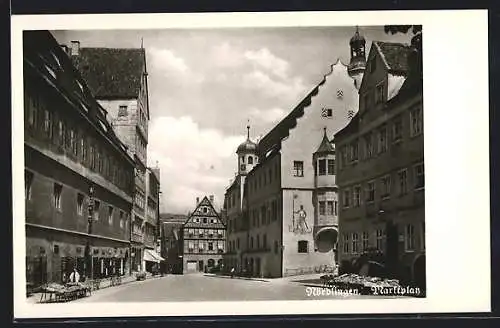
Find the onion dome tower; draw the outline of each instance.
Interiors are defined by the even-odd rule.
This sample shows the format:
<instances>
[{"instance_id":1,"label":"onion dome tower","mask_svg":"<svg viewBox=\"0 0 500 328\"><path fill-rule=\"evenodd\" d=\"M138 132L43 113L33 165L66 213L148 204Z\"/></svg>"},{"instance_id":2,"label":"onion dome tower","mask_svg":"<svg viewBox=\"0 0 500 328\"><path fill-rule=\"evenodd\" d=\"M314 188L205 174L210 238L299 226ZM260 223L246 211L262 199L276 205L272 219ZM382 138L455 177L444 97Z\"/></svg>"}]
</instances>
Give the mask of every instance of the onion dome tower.
<instances>
[{"instance_id":1,"label":"onion dome tower","mask_svg":"<svg viewBox=\"0 0 500 328\"><path fill-rule=\"evenodd\" d=\"M366 41L364 37L359 33L359 29L360 28L356 27L356 31L354 35L350 40L350 50L351 57L350 62L348 66L348 73L354 80L355 87L359 90L363 76L366 66L366 62L365 49Z\"/></svg>"},{"instance_id":2,"label":"onion dome tower","mask_svg":"<svg viewBox=\"0 0 500 328\"><path fill-rule=\"evenodd\" d=\"M247 139L242 143L238 147L236 152L238 156L238 174L245 175L252 170L252 168L256 165L258 161L257 152L257 144L250 140L250 124L247 127Z\"/></svg>"}]
</instances>

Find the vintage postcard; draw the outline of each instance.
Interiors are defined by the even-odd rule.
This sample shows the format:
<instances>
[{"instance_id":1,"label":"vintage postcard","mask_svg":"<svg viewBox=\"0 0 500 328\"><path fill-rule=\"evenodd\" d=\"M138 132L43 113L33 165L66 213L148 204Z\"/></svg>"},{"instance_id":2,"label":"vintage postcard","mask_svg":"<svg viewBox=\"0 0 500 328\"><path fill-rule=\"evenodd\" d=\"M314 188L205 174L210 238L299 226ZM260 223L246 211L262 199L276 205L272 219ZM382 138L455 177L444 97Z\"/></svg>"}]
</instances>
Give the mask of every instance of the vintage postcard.
<instances>
[{"instance_id":1,"label":"vintage postcard","mask_svg":"<svg viewBox=\"0 0 500 328\"><path fill-rule=\"evenodd\" d=\"M12 18L14 259L16 317L161 316L178 315L388 313L490 311L487 11L409 11L405 12L350 12L20 16Z\"/></svg>"}]
</instances>

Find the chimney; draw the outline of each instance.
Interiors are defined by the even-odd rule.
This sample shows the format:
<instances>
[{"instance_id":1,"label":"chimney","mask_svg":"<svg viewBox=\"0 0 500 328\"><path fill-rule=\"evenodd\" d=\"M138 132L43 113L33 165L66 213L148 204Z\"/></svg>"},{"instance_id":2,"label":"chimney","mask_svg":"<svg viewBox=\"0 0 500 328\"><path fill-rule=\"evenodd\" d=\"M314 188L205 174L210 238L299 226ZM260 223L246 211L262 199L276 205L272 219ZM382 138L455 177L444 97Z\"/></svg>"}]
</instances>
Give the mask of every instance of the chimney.
<instances>
[{"instance_id":1,"label":"chimney","mask_svg":"<svg viewBox=\"0 0 500 328\"><path fill-rule=\"evenodd\" d=\"M214 195L210 195L209 198L211 204L213 205L214 201Z\"/></svg>"},{"instance_id":2,"label":"chimney","mask_svg":"<svg viewBox=\"0 0 500 328\"><path fill-rule=\"evenodd\" d=\"M199 203L199 197L196 197L196 205L200 204Z\"/></svg>"},{"instance_id":3,"label":"chimney","mask_svg":"<svg viewBox=\"0 0 500 328\"><path fill-rule=\"evenodd\" d=\"M71 41L71 55L74 56L78 56L79 54L80 46L80 42L78 41Z\"/></svg>"}]
</instances>

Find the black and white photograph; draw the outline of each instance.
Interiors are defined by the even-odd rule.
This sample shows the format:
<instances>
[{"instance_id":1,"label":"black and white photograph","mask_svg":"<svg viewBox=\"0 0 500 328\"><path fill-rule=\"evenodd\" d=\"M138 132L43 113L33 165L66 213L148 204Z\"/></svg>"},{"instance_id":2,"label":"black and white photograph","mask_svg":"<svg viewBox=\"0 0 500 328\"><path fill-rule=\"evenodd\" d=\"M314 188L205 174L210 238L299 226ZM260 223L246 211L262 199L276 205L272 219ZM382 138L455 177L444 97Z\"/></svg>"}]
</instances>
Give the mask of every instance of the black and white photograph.
<instances>
[{"instance_id":1,"label":"black and white photograph","mask_svg":"<svg viewBox=\"0 0 500 328\"><path fill-rule=\"evenodd\" d=\"M447 251L458 271L474 262L470 255L446 241L467 243L463 236L474 229L461 225L468 220L448 217L470 213L468 208L447 210L449 202L459 205L460 197L437 206L443 187L435 185L446 178L438 158L462 148L441 149L436 131L456 133L448 124L484 125L487 134L487 75L485 116L475 111L477 121L449 117L447 123L438 121L447 99L431 102L439 93L435 85L447 85L454 76L436 73L432 57L444 66L452 65L454 50L444 44L437 50L436 29L422 13L404 22L396 16L369 13L366 20L353 15L334 25L280 24L225 25L216 19L211 25L155 26L147 18L126 20L94 18L98 24L88 24L89 20L33 21L34 27L12 29L17 41L18 86L13 87L13 119L18 123L13 147L21 153L16 172L24 171L24 197L18 192L14 197L20 209L15 217L16 285L25 312L56 315L93 316L84 309L105 310L104 303L124 311L133 304L136 316L150 304L173 304L169 309L159 305L157 315L172 315L175 307L186 315L211 314L208 305L234 313L236 307L262 306L253 314L270 313L278 302L299 301L287 311L345 311L350 301L368 302L366 308L353 306L348 311L384 311L401 304L431 307L445 277L431 278L445 262ZM476 212L477 235L488 233L489 216ZM485 183L458 173L463 189L475 188L464 183ZM463 287L457 287L445 297L464 296ZM455 221L456 236L441 226ZM259 15L247 14L245 22L259 21ZM206 310L193 310L194 304L207 304Z\"/></svg>"}]
</instances>

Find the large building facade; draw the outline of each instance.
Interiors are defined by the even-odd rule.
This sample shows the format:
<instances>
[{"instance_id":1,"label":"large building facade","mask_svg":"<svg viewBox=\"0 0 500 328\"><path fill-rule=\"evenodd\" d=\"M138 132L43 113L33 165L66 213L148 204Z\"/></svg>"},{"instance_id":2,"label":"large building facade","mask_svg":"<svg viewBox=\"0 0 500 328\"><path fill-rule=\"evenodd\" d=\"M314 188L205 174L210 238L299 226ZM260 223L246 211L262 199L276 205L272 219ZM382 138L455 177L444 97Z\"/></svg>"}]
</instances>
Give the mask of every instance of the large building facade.
<instances>
[{"instance_id":1,"label":"large building facade","mask_svg":"<svg viewBox=\"0 0 500 328\"><path fill-rule=\"evenodd\" d=\"M92 278L102 278L117 274L123 274L128 271L130 254L130 233L129 216L132 208L134 179L134 162L108 122L106 110L95 100L85 80L73 65L68 53L62 48L48 31L30 31L23 34L24 80L25 193L26 217L26 245L27 283L34 286L49 282L65 282L74 267L83 275L88 275Z\"/></svg>"},{"instance_id":2,"label":"large building facade","mask_svg":"<svg viewBox=\"0 0 500 328\"><path fill-rule=\"evenodd\" d=\"M145 270L145 261L150 258L144 250L144 241L146 232L152 229L147 219L148 205L146 181L147 169L147 157L149 110L148 75L146 64L146 55L144 47L131 49L121 48L101 48L81 47L79 41L72 41L69 50L73 61L88 84L95 97L108 114L107 119L112 125L117 135L126 146L129 153L135 160L134 197L134 203L131 216L131 232L130 239L132 244L131 257L131 270L136 271Z\"/></svg>"},{"instance_id":3,"label":"large building facade","mask_svg":"<svg viewBox=\"0 0 500 328\"><path fill-rule=\"evenodd\" d=\"M161 267L161 272L176 274L183 274L183 245L181 231L184 224L189 217L185 215L162 213L160 220L160 243L161 247L160 255L166 260L160 263Z\"/></svg>"},{"instance_id":4,"label":"large building facade","mask_svg":"<svg viewBox=\"0 0 500 328\"><path fill-rule=\"evenodd\" d=\"M222 222L219 214L215 209L213 195L209 198L205 197L200 201L197 197L195 210L191 213L181 229L181 236L183 249L182 253L183 265L183 273L202 272L223 264L223 255L225 251L226 235L226 227Z\"/></svg>"},{"instance_id":5,"label":"large building facade","mask_svg":"<svg viewBox=\"0 0 500 328\"><path fill-rule=\"evenodd\" d=\"M337 189L335 178L335 150L330 140L332 136L346 125L358 110L358 89L363 70L361 56L364 52L364 40L353 42L360 35L357 31L351 42L353 60L359 62L354 68L337 60L323 79L305 98L254 147L248 140L238 148L239 172L234 182L226 193L226 207L228 219L228 250L226 264L254 276L277 277L330 270L335 266L338 228L337 221L338 210ZM252 156L259 162L252 164L248 172L242 172L240 166L244 164L241 149L245 149L246 156Z\"/></svg>"},{"instance_id":6,"label":"large building facade","mask_svg":"<svg viewBox=\"0 0 500 328\"><path fill-rule=\"evenodd\" d=\"M335 144L339 161L337 180L340 192L340 237L339 244L341 270L345 272L357 271L364 262L375 259L384 264L389 275L425 287L425 206L424 191L425 187L424 168L421 47L420 34L412 40L412 46L397 43L373 42L368 56L367 67L360 88L360 110L347 127L335 135Z\"/></svg>"}]
</instances>

